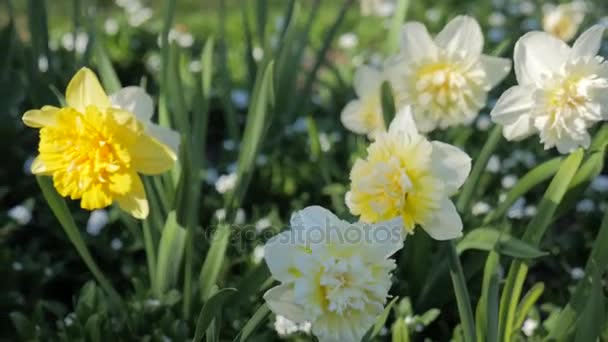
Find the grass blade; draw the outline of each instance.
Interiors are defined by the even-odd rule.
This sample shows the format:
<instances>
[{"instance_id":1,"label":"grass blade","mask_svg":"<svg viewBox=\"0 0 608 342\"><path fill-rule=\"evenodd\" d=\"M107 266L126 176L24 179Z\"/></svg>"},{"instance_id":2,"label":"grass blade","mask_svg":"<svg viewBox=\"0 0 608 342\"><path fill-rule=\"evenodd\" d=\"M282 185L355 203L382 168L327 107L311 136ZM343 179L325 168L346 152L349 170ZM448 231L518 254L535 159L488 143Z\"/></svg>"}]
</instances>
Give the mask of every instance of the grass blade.
<instances>
[{"instance_id":1,"label":"grass blade","mask_svg":"<svg viewBox=\"0 0 608 342\"><path fill-rule=\"evenodd\" d=\"M221 223L216 231L213 235L211 246L208 251L204 263L200 272L199 278L200 296L202 301L206 301L210 294L213 287L217 282L218 277L225 258L225 252L228 244L231 231L230 226L225 223Z\"/></svg>"},{"instance_id":2,"label":"grass blade","mask_svg":"<svg viewBox=\"0 0 608 342\"><path fill-rule=\"evenodd\" d=\"M201 341L205 332L216 315L222 310L224 302L232 295L238 291L233 288L224 288L213 294L205 303L198 317L196 326L195 331L194 341Z\"/></svg>"},{"instance_id":3,"label":"grass blade","mask_svg":"<svg viewBox=\"0 0 608 342\"><path fill-rule=\"evenodd\" d=\"M266 317L270 314L270 310L266 304L262 304L246 324L232 342L242 342L247 340L251 335L261 324Z\"/></svg>"},{"instance_id":4,"label":"grass blade","mask_svg":"<svg viewBox=\"0 0 608 342\"><path fill-rule=\"evenodd\" d=\"M158 256L156 272L156 279L154 291L156 296L160 298L168 289L176 285L178 275L183 256L186 234L186 230L177 223L175 212L170 212L168 216L164 227L162 233L158 249Z\"/></svg>"}]
</instances>

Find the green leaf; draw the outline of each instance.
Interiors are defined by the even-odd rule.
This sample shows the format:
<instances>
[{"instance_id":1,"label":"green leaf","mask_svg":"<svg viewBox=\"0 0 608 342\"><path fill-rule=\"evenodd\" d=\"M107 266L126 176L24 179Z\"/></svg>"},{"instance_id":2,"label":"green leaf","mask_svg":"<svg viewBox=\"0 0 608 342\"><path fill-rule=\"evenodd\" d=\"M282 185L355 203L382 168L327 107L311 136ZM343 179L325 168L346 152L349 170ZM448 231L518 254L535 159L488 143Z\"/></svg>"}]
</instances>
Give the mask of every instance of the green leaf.
<instances>
[{"instance_id":1,"label":"green leaf","mask_svg":"<svg viewBox=\"0 0 608 342\"><path fill-rule=\"evenodd\" d=\"M258 309L241 330L232 342L238 342L236 341L242 342L247 340L251 335L257 329L270 313L270 310L266 304L262 304Z\"/></svg>"},{"instance_id":2,"label":"green leaf","mask_svg":"<svg viewBox=\"0 0 608 342\"><path fill-rule=\"evenodd\" d=\"M409 4L409 0L398 0L398 2L392 18L391 23L390 29L388 33L388 39L386 40L387 48L387 52L390 54L397 52L399 45L401 30L408 11Z\"/></svg>"},{"instance_id":3,"label":"green leaf","mask_svg":"<svg viewBox=\"0 0 608 342\"><path fill-rule=\"evenodd\" d=\"M562 158L557 157L543 163L531 170L522 177L507 193L504 201L500 203L497 207L484 218L483 224L486 225L492 222L503 218L509 209L517 200L539 184L553 176L558 170L561 164Z\"/></svg>"},{"instance_id":4,"label":"green leaf","mask_svg":"<svg viewBox=\"0 0 608 342\"><path fill-rule=\"evenodd\" d=\"M199 276L199 283L201 300L206 301L210 294L211 289L216 284L222 266L224 261L226 249L229 241L231 230L229 225L223 222L214 233L212 237L212 242L206 257Z\"/></svg>"},{"instance_id":5,"label":"green leaf","mask_svg":"<svg viewBox=\"0 0 608 342\"><path fill-rule=\"evenodd\" d=\"M396 320L392 327L392 331L391 340L393 342L408 342L410 341L408 328L403 318L399 318L401 319Z\"/></svg>"},{"instance_id":6,"label":"green leaf","mask_svg":"<svg viewBox=\"0 0 608 342\"><path fill-rule=\"evenodd\" d=\"M11 320L17 332L17 334L22 341L29 341L35 339L35 332L36 330L34 325L26 316L19 312L11 312L10 315Z\"/></svg>"},{"instance_id":7,"label":"green leaf","mask_svg":"<svg viewBox=\"0 0 608 342\"><path fill-rule=\"evenodd\" d=\"M111 301L113 302L117 309L124 309L125 307L123 300L99 268L92 257L80 232L63 198L58 194L53 186L53 182L50 177L42 176L37 176L36 178L48 205L57 219L84 262L106 293L110 296ZM125 314L124 310L119 310L120 314Z\"/></svg>"},{"instance_id":8,"label":"green leaf","mask_svg":"<svg viewBox=\"0 0 608 342\"><path fill-rule=\"evenodd\" d=\"M385 308L382 314L377 318L375 323L365 335L362 339L362 341L371 341L377 337L382 329L385 325L388 319L390 313L393 306L399 298L397 295L389 303Z\"/></svg>"},{"instance_id":9,"label":"green leaf","mask_svg":"<svg viewBox=\"0 0 608 342\"><path fill-rule=\"evenodd\" d=\"M573 178L581 163L583 156L583 150L579 149L571 154L562 163L559 170L552 181L540 202L537 215L531 220L526 229L522 240L530 244L537 246L550 224L555 213L557 207L563 198ZM519 300L526 275L529 267L521 259L515 259L511 265L503 292L501 297L500 308L499 340L503 340L510 341L512 336L515 317L515 313Z\"/></svg>"},{"instance_id":10,"label":"green leaf","mask_svg":"<svg viewBox=\"0 0 608 342\"><path fill-rule=\"evenodd\" d=\"M513 237L507 233L491 228L478 228L467 233L463 239L458 242L457 247L458 254L470 249L475 249L487 251L495 250L501 254L513 257L526 259L539 257L549 254L540 250L532 245Z\"/></svg>"},{"instance_id":11,"label":"green leaf","mask_svg":"<svg viewBox=\"0 0 608 342\"><path fill-rule=\"evenodd\" d=\"M387 129L395 116L396 111L392 88L388 81L384 81L381 86L380 92L382 109L385 126Z\"/></svg>"},{"instance_id":12,"label":"green leaf","mask_svg":"<svg viewBox=\"0 0 608 342\"><path fill-rule=\"evenodd\" d=\"M450 275L451 277L458 308L459 315L464 335L465 342L476 342L476 331L470 299L463 270L453 241L449 241L449 255Z\"/></svg>"},{"instance_id":13,"label":"green leaf","mask_svg":"<svg viewBox=\"0 0 608 342\"><path fill-rule=\"evenodd\" d=\"M112 65L112 63L103 45L103 39L94 39L94 52L97 64L99 74L103 85L106 92L110 94L115 92L121 89L122 87L121 83Z\"/></svg>"},{"instance_id":14,"label":"green leaf","mask_svg":"<svg viewBox=\"0 0 608 342\"><path fill-rule=\"evenodd\" d=\"M90 316L87 320L85 324L85 330L87 334L88 341L97 342L102 342L101 331L101 319L99 314L95 313Z\"/></svg>"},{"instance_id":15,"label":"green leaf","mask_svg":"<svg viewBox=\"0 0 608 342\"><path fill-rule=\"evenodd\" d=\"M156 280L154 290L155 294L158 298L162 297L164 293L172 287L176 285L179 272L181 266L185 243L186 230L177 223L175 211L169 213L159 242L156 272Z\"/></svg>"},{"instance_id":16,"label":"green leaf","mask_svg":"<svg viewBox=\"0 0 608 342\"><path fill-rule=\"evenodd\" d=\"M519 329L523 324L528 314L534 305L538 300L544 291L545 287L544 283L540 282L535 284L524 296L521 301L517 309L516 316L515 314L516 319L514 324L513 329Z\"/></svg>"},{"instance_id":17,"label":"green leaf","mask_svg":"<svg viewBox=\"0 0 608 342\"><path fill-rule=\"evenodd\" d=\"M221 311L223 307L223 303L232 295L238 291L233 288L225 288L220 290L211 296L205 303L198 317L195 332L194 341L201 341L204 333L216 315Z\"/></svg>"},{"instance_id":18,"label":"green leaf","mask_svg":"<svg viewBox=\"0 0 608 342\"><path fill-rule=\"evenodd\" d=\"M500 262L500 256L496 251L491 251L488 255L484 268L482 287L482 292L476 310L476 327L478 335L478 339L489 342L498 342L498 312L500 274L499 270Z\"/></svg>"},{"instance_id":19,"label":"green leaf","mask_svg":"<svg viewBox=\"0 0 608 342\"><path fill-rule=\"evenodd\" d=\"M477 189L478 189L478 185L482 175L492 154L498 145L502 140L502 128L500 125L496 125L492 130L478 157L477 158L470 174L462 188L461 192L456 202L456 206L460 213L468 213L470 204Z\"/></svg>"},{"instance_id":20,"label":"green leaf","mask_svg":"<svg viewBox=\"0 0 608 342\"><path fill-rule=\"evenodd\" d=\"M586 277L583 281L590 282L590 292L587 298L587 302L585 308L582 312L576 324L576 333L574 342L579 342L596 341L601 333L602 326L605 322L606 313L605 310L606 301L602 287L602 278L601 273L598 267L595 263L591 263L591 275Z\"/></svg>"}]
</instances>

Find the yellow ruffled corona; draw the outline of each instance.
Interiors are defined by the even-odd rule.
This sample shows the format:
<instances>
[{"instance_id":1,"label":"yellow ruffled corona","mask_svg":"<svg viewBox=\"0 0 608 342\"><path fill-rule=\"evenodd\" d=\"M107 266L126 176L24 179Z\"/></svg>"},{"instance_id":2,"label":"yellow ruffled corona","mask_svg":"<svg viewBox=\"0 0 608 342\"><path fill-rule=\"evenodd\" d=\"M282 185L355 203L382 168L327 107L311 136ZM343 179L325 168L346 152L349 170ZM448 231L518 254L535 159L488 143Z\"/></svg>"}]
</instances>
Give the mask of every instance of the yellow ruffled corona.
<instances>
[{"instance_id":1,"label":"yellow ruffled corona","mask_svg":"<svg viewBox=\"0 0 608 342\"><path fill-rule=\"evenodd\" d=\"M66 101L67 107L61 108L45 106L39 110L30 110L24 114L23 121L27 126L40 129L39 153L32 165L32 172L37 175L47 175L52 177L55 188L61 195L75 200L80 199L81 208L92 210L106 207L116 201L120 208L140 220L148 216L149 209L144 188L139 173L147 175L159 174L171 169L177 158L175 151L148 133L146 125L133 113L111 103L96 76L90 69L83 68L71 79L66 91Z\"/></svg>"}]
</instances>

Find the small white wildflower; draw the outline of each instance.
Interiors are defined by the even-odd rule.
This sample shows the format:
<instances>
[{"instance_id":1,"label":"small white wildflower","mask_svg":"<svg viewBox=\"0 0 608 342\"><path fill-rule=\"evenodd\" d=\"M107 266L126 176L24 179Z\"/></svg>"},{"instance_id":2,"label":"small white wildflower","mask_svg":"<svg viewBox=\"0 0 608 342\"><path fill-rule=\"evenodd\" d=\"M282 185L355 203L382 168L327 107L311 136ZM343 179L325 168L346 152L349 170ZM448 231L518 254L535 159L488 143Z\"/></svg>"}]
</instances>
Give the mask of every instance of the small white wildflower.
<instances>
[{"instance_id":1,"label":"small white wildflower","mask_svg":"<svg viewBox=\"0 0 608 342\"><path fill-rule=\"evenodd\" d=\"M114 238L111 242L111 248L114 250L118 250L122 249L123 245L123 242L118 238Z\"/></svg>"},{"instance_id":2,"label":"small white wildflower","mask_svg":"<svg viewBox=\"0 0 608 342\"><path fill-rule=\"evenodd\" d=\"M501 193L498 198L499 203L501 203L505 201L507 196L506 193Z\"/></svg>"},{"instance_id":3,"label":"small white wildflower","mask_svg":"<svg viewBox=\"0 0 608 342\"><path fill-rule=\"evenodd\" d=\"M492 26L502 26L504 25L506 21L506 17L503 13L499 12L493 12L488 18L488 23Z\"/></svg>"},{"instance_id":4,"label":"small white wildflower","mask_svg":"<svg viewBox=\"0 0 608 342\"><path fill-rule=\"evenodd\" d=\"M253 48L252 52L252 56L254 60L259 62L260 61L262 60L264 55L264 51L261 47L257 46Z\"/></svg>"},{"instance_id":5,"label":"small white wildflower","mask_svg":"<svg viewBox=\"0 0 608 342\"><path fill-rule=\"evenodd\" d=\"M524 322L521 329L524 334L525 335L529 337L533 335L535 331L538 327L540 323L536 320L529 318L527 318Z\"/></svg>"},{"instance_id":6,"label":"small white wildflower","mask_svg":"<svg viewBox=\"0 0 608 342\"><path fill-rule=\"evenodd\" d=\"M324 152L328 152L331 148L331 142L327 134L323 132L320 132L318 138L319 136L319 141L321 149Z\"/></svg>"},{"instance_id":7,"label":"small white wildflower","mask_svg":"<svg viewBox=\"0 0 608 342\"><path fill-rule=\"evenodd\" d=\"M487 115L481 115L477 118L476 123L476 127L481 131L487 131L490 127L492 123L492 122L489 116Z\"/></svg>"},{"instance_id":8,"label":"small white wildflower","mask_svg":"<svg viewBox=\"0 0 608 342\"><path fill-rule=\"evenodd\" d=\"M68 51L72 51L74 48L74 38L72 33L70 32L66 32L68 33L63 34L61 38L61 44L64 49Z\"/></svg>"},{"instance_id":9,"label":"small white wildflower","mask_svg":"<svg viewBox=\"0 0 608 342\"><path fill-rule=\"evenodd\" d=\"M68 327L73 325L74 323L74 315L73 313L69 313L64 319L64 324Z\"/></svg>"},{"instance_id":10,"label":"small white wildflower","mask_svg":"<svg viewBox=\"0 0 608 342\"><path fill-rule=\"evenodd\" d=\"M281 315L277 315L275 320L274 327L279 336L284 337L299 331L309 334L311 329L311 325L310 322L304 322L299 324L292 321Z\"/></svg>"},{"instance_id":11,"label":"small white wildflower","mask_svg":"<svg viewBox=\"0 0 608 342\"><path fill-rule=\"evenodd\" d=\"M159 307L161 304L161 302L157 299L149 299L145 301L145 305L148 307L153 308Z\"/></svg>"},{"instance_id":12,"label":"small white wildflower","mask_svg":"<svg viewBox=\"0 0 608 342\"><path fill-rule=\"evenodd\" d=\"M596 207L595 203L590 199L586 198L577 203L576 207L576 211L580 213L589 213L594 211Z\"/></svg>"},{"instance_id":13,"label":"small white wildflower","mask_svg":"<svg viewBox=\"0 0 608 342\"><path fill-rule=\"evenodd\" d=\"M529 15L533 13L535 9L535 5L532 2L528 1L522 1L519 6L519 10L521 14L525 15Z\"/></svg>"},{"instance_id":14,"label":"small white wildflower","mask_svg":"<svg viewBox=\"0 0 608 342\"><path fill-rule=\"evenodd\" d=\"M48 71L49 65L48 58L45 56L41 55L38 59L38 68L40 72L44 73Z\"/></svg>"},{"instance_id":15,"label":"small white wildflower","mask_svg":"<svg viewBox=\"0 0 608 342\"><path fill-rule=\"evenodd\" d=\"M570 275L573 280L578 280L582 279L585 275L585 272L583 268L579 267L575 267L570 270Z\"/></svg>"},{"instance_id":16,"label":"small white wildflower","mask_svg":"<svg viewBox=\"0 0 608 342\"><path fill-rule=\"evenodd\" d=\"M404 319L405 324L409 326L413 324L415 322L412 316L411 315L407 315Z\"/></svg>"},{"instance_id":17,"label":"small white wildflower","mask_svg":"<svg viewBox=\"0 0 608 342\"><path fill-rule=\"evenodd\" d=\"M537 213L537 207L533 205L529 205L524 208L524 215L527 217L532 217L536 215Z\"/></svg>"},{"instance_id":18,"label":"small white wildflower","mask_svg":"<svg viewBox=\"0 0 608 342\"><path fill-rule=\"evenodd\" d=\"M264 247L263 245L259 245L254 248L254 249L252 257L255 264L258 264L263 260L264 256Z\"/></svg>"},{"instance_id":19,"label":"small white wildflower","mask_svg":"<svg viewBox=\"0 0 608 342\"><path fill-rule=\"evenodd\" d=\"M515 219L521 219L524 215L524 210L526 202L524 198L520 198L510 207L507 213L507 217Z\"/></svg>"},{"instance_id":20,"label":"small white wildflower","mask_svg":"<svg viewBox=\"0 0 608 342\"><path fill-rule=\"evenodd\" d=\"M487 171L493 173L497 173L500 171L501 167L501 162L500 158L496 155L492 155L488 161L486 168Z\"/></svg>"},{"instance_id":21,"label":"small white wildflower","mask_svg":"<svg viewBox=\"0 0 608 342\"><path fill-rule=\"evenodd\" d=\"M155 73L160 71L161 63L161 58L159 54L155 53L150 55L149 55L145 63L148 70L149 71Z\"/></svg>"},{"instance_id":22,"label":"small white wildflower","mask_svg":"<svg viewBox=\"0 0 608 342\"><path fill-rule=\"evenodd\" d=\"M518 179L518 177L514 175L510 174L511 175L506 175L506 176L502 178L501 183L502 187L506 189L510 189L511 188L517 183Z\"/></svg>"},{"instance_id":23,"label":"small white wildflower","mask_svg":"<svg viewBox=\"0 0 608 342\"><path fill-rule=\"evenodd\" d=\"M87 48L89 41L89 37L87 33L85 32L78 32L76 36L75 45L74 44L75 51L79 54L84 54Z\"/></svg>"},{"instance_id":24,"label":"small white wildflower","mask_svg":"<svg viewBox=\"0 0 608 342\"><path fill-rule=\"evenodd\" d=\"M226 212L225 209L219 209L214 212L214 216L218 221L222 221L225 220L226 216Z\"/></svg>"},{"instance_id":25,"label":"small white wildflower","mask_svg":"<svg viewBox=\"0 0 608 342\"><path fill-rule=\"evenodd\" d=\"M434 23L438 23L441 18L441 10L438 8L434 7L429 9L425 12L425 16L428 21Z\"/></svg>"},{"instance_id":26,"label":"small white wildflower","mask_svg":"<svg viewBox=\"0 0 608 342\"><path fill-rule=\"evenodd\" d=\"M202 68L201 62L198 60L194 60L190 62L188 66L189 71L196 73L201 72Z\"/></svg>"},{"instance_id":27,"label":"small white wildflower","mask_svg":"<svg viewBox=\"0 0 608 342\"><path fill-rule=\"evenodd\" d=\"M24 270L23 269L23 265L19 262L13 262L12 265L13 270L18 271Z\"/></svg>"},{"instance_id":28,"label":"small white wildflower","mask_svg":"<svg viewBox=\"0 0 608 342\"><path fill-rule=\"evenodd\" d=\"M351 32L349 32L341 35L338 40L338 45L343 49L350 49L355 48L358 44L358 40L357 35Z\"/></svg>"},{"instance_id":29,"label":"small white wildflower","mask_svg":"<svg viewBox=\"0 0 608 342\"><path fill-rule=\"evenodd\" d=\"M209 184L214 185L217 180L219 176L217 169L213 168L207 168L209 169L205 170L204 176L205 182L207 182Z\"/></svg>"},{"instance_id":30,"label":"small white wildflower","mask_svg":"<svg viewBox=\"0 0 608 342\"><path fill-rule=\"evenodd\" d=\"M51 277L53 274L53 272L51 268L47 267L44 270L44 275L47 277Z\"/></svg>"},{"instance_id":31,"label":"small white wildflower","mask_svg":"<svg viewBox=\"0 0 608 342\"><path fill-rule=\"evenodd\" d=\"M152 9L148 8L142 8L141 10L133 12L131 12L128 18L128 24L133 27L139 27L152 18L153 14Z\"/></svg>"},{"instance_id":32,"label":"small white wildflower","mask_svg":"<svg viewBox=\"0 0 608 342\"><path fill-rule=\"evenodd\" d=\"M112 36L117 34L119 30L119 24L116 20L112 18L109 18L105 20L104 25L104 29L105 33L111 36Z\"/></svg>"},{"instance_id":33,"label":"small white wildflower","mask_svg":"<svg viewBox=\"0 0 608 342\"><path fill-rule=\"evenodd\" d=\"M602 193L608 192L608 176L604 175L601 175L597 177L591 182L591 189L597 192Z\"/></svg>"},{"instance_id":34,"label":"small white wildflower","mask_svg":"<svg viewBox=\"0 0 608 342\"><path fill-rule=\"evenodd\" d=\"M268 157L267 156L263 154L259 154L256 158L256 164L257 166L261 166L266 165L268 161Z\"/></svg>"},{"instance_id":35,"label":"small white wildflower","mask_svg":"<svg viewBox=\"0 0 608 342\"><path fill-rule=\"evenodd\" d=\"M88 220L86 226L86 232L92 236L98 236L101 231L109 222L109 216L106 210L102 209L98 209L91 212Z\"/></svg>"},{"instance_id":36,"label":"small white wildflower","mask_svg":"<svg viewBox=\"0 0 608 342\"><path fill-rule=\"evenodd\" d=\"M473 215L477 216L482 215L488 213L491 209L490 205L488 203L481 201L479 202L478 202L474 205L473 206L471 210Z\"/></svg>"},{"instance_id":37,"label":"small white wildflower","mask_svg":"<svg viewBox=\"0 0 608 342\"><path fill-rule=\"evenodd\" d=\"M264 230L270 227L271 227L272 223L270 219L266 217L265 217L258 220L255 225L255 228L258 233L260 233Z\"/></svg>"},{"instance_id":38,"label":"small white wildflower","mask_svg":"<svg viewBox=\"0 0 608 342\"><path fill-rule=\"evenodd\" d=\"M220 176L215 183L215 188L218 193L223 194L224 194L234 189L235 186L237 181L237 174L235 173L231 173L229 174L225 174Z\"/></svg>"},{"instance_id":39,"label":"small white wildflower","mask_svg":"<svg viewBox=\"0 0 608 342\"><path fill-rule=\"evenodd\" d=\"M237 108L243 110L241 109L246 109L249 103L249 93L246 91L242 89L235 89L231 91L231 97L232 101Z\"/></svg>"},{"instance_id":40,"label":"small white wildflower","mask_svg":"<svg viewBox=\"0 0 608 342\"><path fill-rule=\"evenodd\" d=\"M15 221L20 225L25 225L29 223L30 222L32 218L32 214L30 209L23 205L17 205L9 210L7 214L8 214L9 217Z\"/></svg>"},{"instance_id":41,"label":"small white wildflower","mask_svg":"<svg viewBox=\"0 0 608 342\"><path fill-rule=\"evenodd\" d=\"M239 208L236 213L234 221L235 224L244 224L246 219L246 215L244 210L241 208Z\"/></svg>"}]
</instances>

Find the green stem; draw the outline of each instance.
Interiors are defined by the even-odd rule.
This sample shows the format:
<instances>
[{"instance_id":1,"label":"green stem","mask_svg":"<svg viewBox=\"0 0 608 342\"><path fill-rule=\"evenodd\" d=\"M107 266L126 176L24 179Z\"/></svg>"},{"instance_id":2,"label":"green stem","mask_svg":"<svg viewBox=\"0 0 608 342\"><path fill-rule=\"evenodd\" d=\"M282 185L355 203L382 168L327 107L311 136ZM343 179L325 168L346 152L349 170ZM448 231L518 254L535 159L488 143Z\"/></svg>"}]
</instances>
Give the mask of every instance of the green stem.
<instances>
[{"instance_id":1,"label":"green stem","mask_svg":"<svg viewBox=\"0 0 608 342\"><path fill-rule=\"evenodd\" d=\"M485 144L482 149L472 170L459 195L456 205L460 213L467 213L472 199L475 192L477 190L480 179L492 154L502 139L502 128L500 125L496 125L492 130Z\"/></svg>"},{"instance_id":2,"label":"green stem","mask_svg":"<svg viewBox=\"0 0 608 342\"><path fill-rule=\"evenodd\" d=\"M454 242L450 240L449 245L449 257L450 273L457 301L457 304L463 330L465 342L476 342L476 327L470 300L466 284L466 280L456 249Z\"/></svg>"},{"instance_id":3,"label":"green stem","mask_svg":"<svg viewBox=\"0 0 608 342\"><path fill-rule=\"evenodd\" d=\"M156 270L156 257L155 244L152 235L150 223L148 221L144 221L142 225L143 229L144 243L149 274L150 280L150 284L151 288L155 288Z\"/></svg>"}]
</instances>

